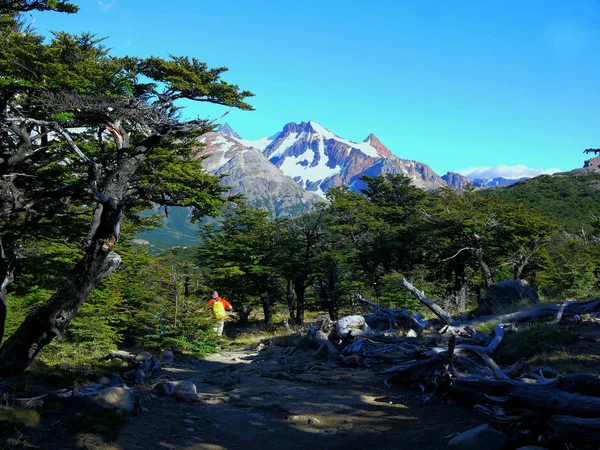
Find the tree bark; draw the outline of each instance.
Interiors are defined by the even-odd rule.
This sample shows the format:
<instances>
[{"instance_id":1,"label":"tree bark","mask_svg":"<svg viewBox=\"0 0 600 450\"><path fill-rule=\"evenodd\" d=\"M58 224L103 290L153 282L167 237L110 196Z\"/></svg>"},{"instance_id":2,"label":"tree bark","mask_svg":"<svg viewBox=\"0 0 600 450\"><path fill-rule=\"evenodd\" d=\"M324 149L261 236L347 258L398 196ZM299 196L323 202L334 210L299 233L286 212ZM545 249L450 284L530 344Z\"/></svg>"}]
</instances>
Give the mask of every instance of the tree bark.
<instances>
[{"instance_id":1,"label":"tree bark","mask_svg":"<svg viewBox=\"0 0 600 450\"><path fill-rule=\"evenodd\" d=\"M294 292L296 296L296 316L295 318L297 325L301 325L304 323L305 301L306 284L306 280L304 277L294 279Z\"/></svg>"},{"instance_id":2,"label":"tree bark","mask_svg":"<svg viewBox=\"0 0 600 450\"><path fill-rule=\"evenodd\" d=\"M269 331L272 331L274 327L271 300L269 293L264 293L260 295L263 308L265 328Z\"/></svg>"},{"instance_id":3,"label":"tree bark","mask_svg":"<svg viewBox=\"0 0 600 450\"><path fill-rule=\"evenodd\" d=\"M417 297L421 303L427 307L445 322L446 324L451 325L453 324L453 320L451 316L438 305L434 302L427 298L423 292L417 289L410 283L404 279L400 279L399 283Z\"/></svg>"},{"instance_id":4,"label":"tree bark","mask_svg":"<svg viewBox=\"0 0 600 450\"><path fill-rule=\"evenodd\" d=\"M5 249L1 240L0 241L0 344L2 341L4 336L7 311L7 297L8 293L7 288L14 279L14 263L16 259L16 253L14 249L10 258L5 254Z\"/></svg>"},{"instance_id":5,"label":"tree bark","mask_svg":"<svg viewBox=\"0 0 600 450\"><path fill-rule=\"evenodd\" d=\"M128 138L124 130L120 130L118 150L120 158L116 169L108 175L103 185L104 193L98 192L97 181L100 176L100 167L86 157L63 129L57 129L65 138L74 151L89 165L88 177L94 192L99 201L92 220L85 254L66 279L44 306L31 312L15 332L0 348L0 377L21 374L39 353L41 349L55 338L62 339L65 330L92 290L118 266L121 260L120 256L112 250L118 240L123 212L122 198L128 183L152 148L161 141L160 135L152 135L144 139L133 149L127 148Z\"/></svg>"},{"instance_id":6,"label":"tree bark","mask_svg":"<svg viewBox=\"0 0 600 450\"><path fill-rule=\"evenodd\" d=\"M532 322L538 319L551 318L556 318L562 306L552 305L545 305L543 306L530 308L517 312L500 315L493 315L483 316L467 321L453 324L456 327L463 327L468 326L473 328L491 321L501 324L510 323L517 323ZM569 303L564 306L562 317L586 314L600 311L600 298L584 302L577 302Z\"/></svg>"},{"instance_id":7,"label":"tree bark","mask_svg":"<svg viewBox=\"0 0 600 450\"><path fill-rule=\"evenodd\" d=\"M569 441L592 442L598 443L600 440L600 418L586 418L574 417L566 415L551 415L546 420L546 424L551 431L553 439L563 439Z\"/></svg>"},{"instance_id":8,"label":"tree bark","mask_svg":"<svg viewBox=\"0 0 600 450\"><path fill-rule=\"evenodd\" d=\"M484 261L483 254L483 250L478 248L473 251L473 253L477 260L481 270L486 289L494 283L492 273L490 268L488 264Z\"/></svg>"},{"instance_id":9,"label":"tree bark","mask_svg":"<svg viewBox=\"0 0 600 450\"><path fill-rule=\"evenodd\" d=\"M107 233L109 229L114 231L114 226L120 224L121 210L121 205L117 202L104 208L100 225L92 243L88 247L84 256L72 271L63 285L59 287L46 305L30 313L13 335L8 339L0 349L0 376L7 376L16 375L24 371L38 354L42 348L55 338L61 339L65 330L91 291L119 265L121 258L111 250L117 238L112 231ZM113 222L114 218L118 218L118 222Z\"/></svg>"},{"instance_id":10,"label":"tree bark","mask_svg":"<svg viewBox=\"0 0 600 450\"><path fill-rule=\"evenodd\" d=\"M296 324L296 319L294 299L294 293L292 289L292 280L288 279L287 281L286 298L288 306L290 317L292 324Z\"/></svg>"}]
</instances>

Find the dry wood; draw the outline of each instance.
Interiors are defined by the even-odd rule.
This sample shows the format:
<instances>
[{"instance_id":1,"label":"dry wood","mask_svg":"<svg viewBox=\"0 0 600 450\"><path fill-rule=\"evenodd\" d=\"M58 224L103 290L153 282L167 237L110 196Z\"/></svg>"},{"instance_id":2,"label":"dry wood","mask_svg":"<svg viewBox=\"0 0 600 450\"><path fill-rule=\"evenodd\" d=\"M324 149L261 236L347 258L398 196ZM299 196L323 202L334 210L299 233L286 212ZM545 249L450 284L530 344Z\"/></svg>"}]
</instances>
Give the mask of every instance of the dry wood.
<instances>
[{"instance_id":1,"label":"dry wood","mask_svg":"<svg viewBox=\"0 0 600 450\"><path fill-rule=\"evenodd\" d=\"M557 324L561 321L565 308L570 304L576 302L573 300L569 300L571 301L565 301L560 307L558 312L557 313L556 318L550 323Z\"/></svg>"},{"instance_id":2,"label":"dry wood","mask_svg":"<svg viewBox=\"0 0 600 450\"><path fill-rule=\"evenodd\" d=\"M552 415L547 418L545 422L552 434L552 437L556 439L563 439L569 441L600 442L600 418L596 417L592 418L585 418L562 415Z\"/></svg>"},{"instance_id":3,"label":"dry wood","mask_svg":"<svg viewBox=\"0 0 600 450\"><path fill-rule=\"evenodd\" d=\"M576 393L583 395L595 397L600 397L600 380L597 376L590 374L571 374L561 377L557 382L556 387L559 389L567 392Z\"/></svg>"},{"instance_id":4,"label":"dry wood","mask_svg":"<svg viewBox=\"0 0 600 450\"><path fill-rule=\"evenodd\" d=\"M511 379L506 374L490 356L482 352L478 354L483 360L487 367L491 369L496 379L502 379L500 380Z\"/></svg>"},{"instance_id":5,"label":"dry wood","mask_svg":"<svg viewBox=\"0 0 600 450\"><path fill-rule=\"evenodd\" d=\"M336 358L340 357L337 350L329 340L326 334L322 330L318 330L311 334L311 340L319 347L315 353L316 355L320 354L323 350L327 350L328 357Z\"/></svg>"},{"instance_id":6,"label":"dry wood","mask_svg":"<svg viewBox=\"0 0 600 450\"><path fill-rule=\"evenodd\" d=\"M450 315L434 302L429 299L425 296L424 292L420 291L405 279L401 279L399 283L408 290L419 299L419 301L423 304L433 312L448 325L453 325L453 320Z\"/></svg>"},{"instance_id":7,"label":"dry wood","mask_svg":"<svg viewBox=\"0 0 600 450\"><path fill-rule=\"evenodd\" d=\"M411 315L405 310L388 309L374 303L366 299L359 293L357 293L357 297L360 302L387 316L390 321L390 330L394 328L393 323L401 320L402 319L409 324L410 328L417 332L420 335L427 326L427 322L416 318Z\"/></svg>"},{"instance_id":8,"label":"dry wood","mask_svg":"<svg viewBox=\"0 0 600 450\"><path fill-rule=\"evenodd\" d=\"M545 305L545 306L529 308L521 311L500 315L494 315L482 316L466 322L456 323L454 325L457 331L464 327L475 327L493 321L500 324L521 323L533 322L540 319L556 318L562 306L552 305ZM562 317L587 314L600 311L600 298L590 301L569 303L564 305Z\"/></svg>"},{"instance_id":9,"label":"dry wood","mask_svg":"<svg viewBox=\"0 0 600 450\"><path fill-rule=\"evenodd\" d=\"M515 380L505 379L501 380L491 379L475 376L469 376L453 380L451 387L451 392L458 397L477 403L490 403L515 408L523 408L539 412L580 417L600 417L600 398L587 396L566 392L549 385L530 385Z\"/></svg>"}]
</instances>

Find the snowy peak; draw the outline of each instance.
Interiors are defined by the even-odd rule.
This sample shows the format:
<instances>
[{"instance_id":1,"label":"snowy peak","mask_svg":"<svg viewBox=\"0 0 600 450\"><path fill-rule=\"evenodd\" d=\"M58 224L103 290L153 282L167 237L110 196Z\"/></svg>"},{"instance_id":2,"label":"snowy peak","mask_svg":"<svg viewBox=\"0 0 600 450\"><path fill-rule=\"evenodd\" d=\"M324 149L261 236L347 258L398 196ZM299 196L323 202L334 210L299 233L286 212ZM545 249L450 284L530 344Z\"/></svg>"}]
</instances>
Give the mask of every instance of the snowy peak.
<instances>
[{"instance_id":1,"label":"snowy peak","mask_svg":"<svg viewBox=\"0 0 600 450\"><path fill-rule=\"evenodd\" d=\"M378 154L384 157L389 157L393 156L390 150L385 147L377 137L372 133L367 136L367 138L362 142L370 144L376 150Z\"/></svg>"},{"instance_id":2,"label":"snowy peak","mask_svg":"<svg viewBox=\"0 0 600 450\"><path fill-rule=\"evenodd\" d=\"M268 161L286 175L293 179L302 188L324 197L328 188L346 185L356 190L360 190L361 186L360 176L364 174L372 176L384 173L403 174L411 178L416 186L430 189L447 184L427 166L418 162L401 159L393 155L374 134L370 134L363 142L358 143L342 138L315 121L303 121L287 123L281 131L270 137L253 141L215 133L226 141L221 143L228 150L222 154L215 148L210 163L223 165L228 163L233 151L256 149L260 151ZM218 141L216 136L205 142L209 146ZM242 148L237 148L232 142L237 144Z\"/></svg>"},{"instance_id":3,"label":"snowy peak","mask_svg":"<svg viewBox=\"0 0 600 450\"><path fill-rule=\"evenodd\" d=\"M241 140L242 139L240 135L232 129L228 123L224 123L226 124L221 124L217 127L216 131L224 135L237 139Z\"/></svg>"},{"instance_id":4,"label":"snowy peak","mask_svg":"<svg viewBox=\"0 0 600 450\"><path fill-rule=\"evenodd\" d=\"M299 123L291 122L285 125L282 131L283 134L294 133L298 134L301 133L316 133L316 131L313 127L312 122L301 122Z\"/></svg>"},{"instance_id":5,"label":"snowy peak","mask_svg":"<svg viewBox=\"0 0 600 450\"><path fill-rule=\"evenodd\" d=\"M238 153L247 151L248 149L235 139L219 132L210 132L201 136L198 140L200 143L204 144L200 151L197 153L196 158L205 158L202 165L210 172L214 171L226 164L230 160Z\"/></svg>"}]
</instances>

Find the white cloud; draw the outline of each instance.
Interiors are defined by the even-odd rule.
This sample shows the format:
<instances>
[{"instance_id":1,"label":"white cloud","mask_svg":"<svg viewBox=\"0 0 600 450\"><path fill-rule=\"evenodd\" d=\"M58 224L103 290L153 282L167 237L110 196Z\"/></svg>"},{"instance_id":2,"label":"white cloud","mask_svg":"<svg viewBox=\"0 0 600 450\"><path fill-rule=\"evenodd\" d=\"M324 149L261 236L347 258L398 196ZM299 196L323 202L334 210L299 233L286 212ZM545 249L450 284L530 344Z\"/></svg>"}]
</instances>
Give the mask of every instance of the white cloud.
<instances>
[{"instance_id":1,"label":"white cloud","mask_svg":"<svg viewBox=\"0 0 600 450\"><path fill-rule=\"evenodd\" d=\"M116 0L109 0L111 1L103 0L98 0L98 2L97 3L102 13L103 12L107 12L116 5Z\"/></svg>"},{"instance_id":2,"label":"white cloud","mask_svg":"<svg viewBox=\"0 0 600 450\"><path fill-rule=\"evenodd\" d=\"M525 177L534 177L543 174L550 174L562 171L558 168L543 169L539 168L531 168L521 164L515 165L501 165L494 167L485 166L473 167L457 171L471 179L484 179L486 180L501 177L508 179L517 179Z\"/></svg>"}]
</instances>

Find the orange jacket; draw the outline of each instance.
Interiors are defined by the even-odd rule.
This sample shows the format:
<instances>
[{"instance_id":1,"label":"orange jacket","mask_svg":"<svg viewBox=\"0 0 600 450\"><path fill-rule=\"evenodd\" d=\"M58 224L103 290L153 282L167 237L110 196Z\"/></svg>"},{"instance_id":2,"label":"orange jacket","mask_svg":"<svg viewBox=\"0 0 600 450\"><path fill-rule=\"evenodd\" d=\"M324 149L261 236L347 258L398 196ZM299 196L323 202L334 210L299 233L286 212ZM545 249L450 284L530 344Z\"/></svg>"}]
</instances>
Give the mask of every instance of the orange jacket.
<instances>
[{"instance_id":1,"label":"orange jacket","mask_svg":"<svg viewBox=\"0 0 600 450\"><path fill-rule=\"evenodd\" d=\"M219 297L217 300L222 302L224 307L226 311L230 311L232 310L232 306L231 305L226 299L222 298ZM211 298L208 302L206 306L208 308L212 308L213 303L216 301Z\"/></svg>"}]
</instances>

